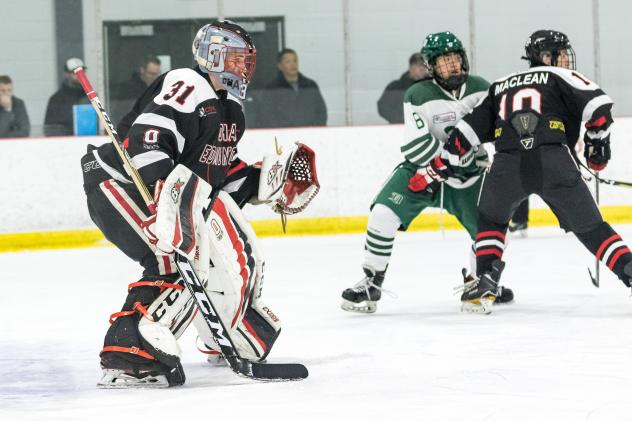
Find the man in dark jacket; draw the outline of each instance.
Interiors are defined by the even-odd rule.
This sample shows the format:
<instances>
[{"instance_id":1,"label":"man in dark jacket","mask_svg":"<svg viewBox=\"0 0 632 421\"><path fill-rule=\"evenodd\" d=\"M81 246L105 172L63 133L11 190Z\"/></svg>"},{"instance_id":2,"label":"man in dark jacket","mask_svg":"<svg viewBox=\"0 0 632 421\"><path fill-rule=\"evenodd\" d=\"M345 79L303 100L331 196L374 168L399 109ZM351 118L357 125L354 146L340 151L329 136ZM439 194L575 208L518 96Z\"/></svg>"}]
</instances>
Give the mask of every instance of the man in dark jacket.
<instances>
[{"instance_id":1,"label":"man in dark jacket","mask_svg":"<svg viewBox=\"0 0 632 421\"><path fill-rule=\"evenodd\" d=\"M47 106L44 123L44 134L47 136L64 136L73 135L73 105L80 104L87 104L88 101L75 73L74 75L74 70L79 67L86 68L82 60L78 58L71 58L66 61L64 68L64 80L60 89L51 96Z\"/></svg>"},{"instance_id":2,"label":"man in dark jacket","mask_svg":"<svg viewBox=\"0 0 632 421\"><path fill-rule=\"evenodd\" d=\"M404 95L407 89L414 83L420 80L432 77L420 53L413 53L409 59L409 69L400 78L389 83L385 89L377 103L379 115L385 119L391 124L404 124L403 103Z\"/></svg>"},{"instance_id":3,"label":"man in dark jacket","mask_svg":"<svg viewBox=\"0 0 632 421\"><path fill-rule=\"evenodd\" d=\"M299 72L298 57L294 50L287 48L278 53L277 65L279 70L277 77L268 84L262 93L260 106L261 110L260 127L267 127L325 126L327 122L327 107L316 83Z\"/></svg>"},{"instance_id":4,"label":"man in dark jacket","mask_svg":"<svg viewBox=\"0 0 632 421\"><path fill-rule=\"evenodd\" d=\"M110 101L111 111L111 116L114 122L119 122L122 117L129 112L134 103L161 74L161 63L158 57L150 54L145 56L137 72L134 72L129 79L115 86L112 92Z\"/></svg>"},{"instance_id":5,"label":"man in dark jacket","mask_svg":"<svg viewBox=\"0 0 632 421\"><path fill-rule=\"evenodd\" d=\"M0 138L28 137L30 133L30 124L29 119L24 102L13 95L13 87L11 78L5 74L0 77Z\"/></svg>"}]
</instances>

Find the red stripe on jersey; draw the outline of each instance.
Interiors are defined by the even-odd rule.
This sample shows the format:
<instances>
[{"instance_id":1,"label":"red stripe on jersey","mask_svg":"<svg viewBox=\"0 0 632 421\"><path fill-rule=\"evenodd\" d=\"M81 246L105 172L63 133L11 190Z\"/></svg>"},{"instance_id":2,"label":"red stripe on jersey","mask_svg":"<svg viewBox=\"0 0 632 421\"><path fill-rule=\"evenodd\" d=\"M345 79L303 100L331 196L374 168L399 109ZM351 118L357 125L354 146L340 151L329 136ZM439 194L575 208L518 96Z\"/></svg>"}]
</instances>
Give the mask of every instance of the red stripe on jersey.
<instances>
[{"instance_id":1,"label":"red stripe on jersey","mask_svg":"<svg viewBox=\"0 0 632 421\"><path fill-rule=\"evenodd\" d=\"M227 177L242 169L246 167L246 163L242 161L236 166L228 170L226 176Z\"/></svg>"},{"instance_id":2,"label":"red stripe on jersey","mask_svg":"<svg viewBox=\"0 0 632 421\"><path fill-rule=\"evenodd\" d=\"M605 251L608 245L617 240L620 240L621 238L618 234L614 234L603 242L599 248L596 254L596 256L600 261L604 251Z\"/></svg>"},{"instance_id":3,"label":"red stripe on jersey","mask_svg":"<svg viewBox=\"0 0 632 421\"><path fill-rule=\"evenodd\" d=\"M496 237L500 239L504 242L505 240L505 234L499 231L483 231L476 234L476 240L486 237Z\"/></svg>"},{"instance_id":4,"label":"red stripe on jersey","mask_svg":"<svg viewBox=\"0 0 632 421\"><path fill-rule=\"evenodd\" d=\"M245 318L241 321L249 333L253 336L263 349L265 354L267 347L264 341L259 337L251 326L247 321Z\"/></svg>"},{"instance_id":5,"label":"red stripe on jersey","mask_svg":"<svg viewBox=\"0 0 632 421\"><path fill-rule=\"evenodd\" d=\"M141 218L134 210L117 189L111 182L110 180L106 180L103 184L114 197L117 202L122 206L125 211L134 221L140 228L142 223L144 218Z\"/></svg>"},{"instance_id":6,"label":"red stripe on jersey","mask_svg":"<svg viewBox=\"0 0 632 421\"><path fill-rule=\"evenodd\" d=\"M500 258L502 258L502 251L499 250L494 248L495 249L485 249L477 251L475 254L477 257L485 255L493 254Z\"/></svg>"},{"instance_id":7,"label":"red stripe on jersey","mask_svg":"<svg viewBox=\"0 0 632 421\"><path fill-rule=\"evenodd\" d=\"M630 250L626 247L622 247L624 248L620 249L611 257L610 262L607 267L612 271L615 265L618 260L623 254L630 253Z\"/></svg>"},{"instance_id":8,"label":"red stripe on jersey","mask_svg":"<svg viewBox=\"0 0 632 421\"><path fill-rule=\"evenodd\" d=\"M243 281L241 292L240 303L231 323L231 327L235 326L237 318L241 311L244 303L244 297L248 279L248 270L246 266L246 261L244 255L244 248L234 227L226 209L222 201L218 198L214 203L213 210L219 215L223 222L234 249L237 254L237 259L240 269L240 275Z\"/></svg>"}]
</instances>

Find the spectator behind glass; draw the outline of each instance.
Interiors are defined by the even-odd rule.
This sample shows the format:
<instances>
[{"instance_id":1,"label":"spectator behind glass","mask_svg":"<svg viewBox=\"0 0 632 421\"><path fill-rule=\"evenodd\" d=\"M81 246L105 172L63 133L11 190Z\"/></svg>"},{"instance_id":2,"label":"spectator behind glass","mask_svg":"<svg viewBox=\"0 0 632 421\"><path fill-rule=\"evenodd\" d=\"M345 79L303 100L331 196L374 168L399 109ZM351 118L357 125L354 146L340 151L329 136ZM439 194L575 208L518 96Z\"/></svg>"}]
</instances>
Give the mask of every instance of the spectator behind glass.
<instances>
[{"instance_id":1,"label":"spectator behind glass","mask_svg":"<svg viewBox=\"0 0 632 421\"><path fill-rule=\"evenodd\" d=\"M114 87L111 96L112 117L115 123L118 123L122 117L130 111L135 102L145 91L149 85L161 75L161 61L154 55L146 55L143 59L138 71L134 72L127 81L121 83Z\"/></svg>"},{"instance_id":2,"label":"spectator behind glass","mask_svg":"<svg viewBox=\"0 0 632 421\"><path fill-rule=\"evenodd\" d=\"M260 127L267 127L325 126L327 122L327 109L323 98L316 83L299 72L298 57L294 50L287 48L279 52L277 59L277 65L279 72L276 78L267 84L261 95L260 106Z\"/></svg>"},{"instance_id":3,"label":"spectator behind glass","mask_svg":"<svg viewBox=\"0 0 632 421\"><path fill-rule=\"evenodd\" d=\"M28 137L30 133L30 123L24 101L18 98L13 95L13 86L11 78L5 74L0 77L0 138L5 138Z\"/></svg>"},{"instance_id":4,"label":"spectator behind glass","mask_svg":"<svg viewBox=\"0 0 632 421\"><path fill-rule=\"evenodd\" d=\"M78 58L71 58L66 61L64 68L64 79L59 90L50 97L47 107L44 123L44 134L47 136L62 136L73 135L73 105L89 103L74 71L78 67L86 68L82 60Z\"/></svg>"},{"instance_id":5,"label":"spectator behind glass","mask_svg":"<svg viewBox=\"0 0 632 421\"><path fill-rule=\"evenodd\" d=\"M377 103L379 115L392 124L404 124L403 105L404 94L411 85L418 81L431 77L431 74L426 66L420 53L413 53L409 59L409 68L400 78L389 83L385 89Z\"/></svg>"}]
</instances>

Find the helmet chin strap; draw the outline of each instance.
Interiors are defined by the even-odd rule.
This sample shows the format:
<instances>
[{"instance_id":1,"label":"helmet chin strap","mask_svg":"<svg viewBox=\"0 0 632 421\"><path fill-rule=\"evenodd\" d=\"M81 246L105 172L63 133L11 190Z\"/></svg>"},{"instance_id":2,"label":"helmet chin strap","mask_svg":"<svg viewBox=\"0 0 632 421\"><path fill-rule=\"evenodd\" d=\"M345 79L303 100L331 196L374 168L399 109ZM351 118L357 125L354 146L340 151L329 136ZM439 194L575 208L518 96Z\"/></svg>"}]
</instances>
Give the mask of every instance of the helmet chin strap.
<instances>
[{"instance_id":1,"label":"helmet chin strap","mask_svg":"<svg viewBox=\"0 0 632 421\"><path fill-rule=\"evenodd\" d=\"M216 91L220 90L224 90L226 89L223 85L219 76L219 75L212 72L208 72L209 79L211 83L211 84Z\"/></svg>"}]
</instances>

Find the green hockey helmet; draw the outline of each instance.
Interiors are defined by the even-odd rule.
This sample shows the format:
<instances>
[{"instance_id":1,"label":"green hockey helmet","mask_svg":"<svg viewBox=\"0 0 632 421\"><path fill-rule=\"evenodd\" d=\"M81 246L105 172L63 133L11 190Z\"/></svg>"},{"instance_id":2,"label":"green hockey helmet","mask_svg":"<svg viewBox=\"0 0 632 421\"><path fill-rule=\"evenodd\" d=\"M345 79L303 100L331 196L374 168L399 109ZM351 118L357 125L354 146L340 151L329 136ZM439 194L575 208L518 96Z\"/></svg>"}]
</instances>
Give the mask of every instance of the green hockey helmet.
<instances>
[{"instance_id":1,"label":"green hockey helmet","mask_svg":"<svg viewBox=\"0 0 632 421\"><path fill-rule=\"evenodd\" d=\"M449 31L445 31L429 34L425 39L421 50L421 54L429 68L433 70L433 76L437 83L444 88L451 91L459 89L466 79L469 69L469 65L466 53L462 43L454 34ZM446 79L441 78L434 69L438 57L450 53L457 53L461 56L462 66L462 74L457 76L451 76Z\"/></svg>"}]
</instances>

